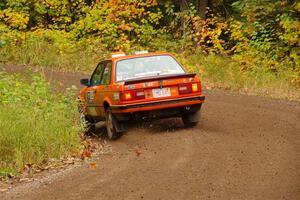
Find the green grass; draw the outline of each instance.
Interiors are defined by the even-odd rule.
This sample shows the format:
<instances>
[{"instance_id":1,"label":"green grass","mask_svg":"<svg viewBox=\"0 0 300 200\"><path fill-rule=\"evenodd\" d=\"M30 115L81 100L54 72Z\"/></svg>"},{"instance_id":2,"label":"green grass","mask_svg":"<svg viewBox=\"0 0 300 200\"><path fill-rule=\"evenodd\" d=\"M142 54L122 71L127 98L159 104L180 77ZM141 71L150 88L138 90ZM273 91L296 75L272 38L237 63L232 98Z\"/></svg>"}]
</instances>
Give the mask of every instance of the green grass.
<instances>
[{"instance_id":1,"label":"green grass","mask_svg":"<svg viewBox=\"0 0 300 200\"><path fill-rule=\"evenodd\" d=\"M16 173L27 164L32 164L37 165L46 162L51 158L58 158L69 155L79 150L81 146L79 135L79 130L77 124L77 104L72 93L67 91L65 95L53 94L49 86L40 74L28 75L27 81L21 78L17 75L9 75L4 73L0 73L0 174L4 175L11 172Z\"/></svg>"},{"instance_id":2,"label":"green grass","mask_svg":"<svg viewBox=\"0 0 300 200\"><path fill-rule=\"evenodd\" d=\"M202 78L205 87L210 88L218 88L242 92L249 94L269 96L277 98L283 98L295 100L300 100L299 83L299 70L291 68L289 63L280 63L254 55L237 55L233 57L218 55L206 55L199 53L195 53L187 50L177 55L180 60L190 71L197 72ZM32 66L39 66L43 67L69 71L80 71L91 72L99 61L108 56L108 52L99 44L95 40L89 39L80 41L76 41L66 34L59 34L52 31L41 36L29 35L20 45L12 44L0 47L0 61L15 64L26 64ZM175 52L176 43L168 42L164 42L164 47L157 45L156 49L158 48L162 51L168 51L172 45ZM148 49L137 46L133 46L130 51L142 49ZM155 51L155 47L150 48ZM277 70L274 71L274 65Z\"/></svg>"},{"instance_id":3,"label":"green grass","mask_svg":"<svg viewBox=\"0 0 300 200\"><path fill-rule=\"evenodd\" d=\"M91 67L97 59L97 54L92 52L90 49L83 48L65 47L70 49L62 51L58 48L46 42L41 41L41 42L30 43L26 46L15 48L5 47L7 48L0 48L0 55L3 62L10 62L14 64L27 64L33 66L41 66L49 68L53 68L62 70L75 71L84 71Z\"/></svg>"},{"instance_id":4,"label":"green grass","mask_svg":"<svg viewBox=\"0 0 300 200\"><path fill-rule=\"evenodd\" d=\"M300 90L293 81L298 75L295 71L285 68L275 73L266 67L259 65L255 65L251 63L253 65L248 66L244 63L241 64L239 61L232 58L218 55L188 54L183 53L178 55L180 61L187 67L189 71L197 73L201 76L204 86L209 89L212 88L216 88L230 90L250 94L274 97L275 98L282 98L294 100L300 100Z\"/></svg>"},{"instance_id":5,"label":"green grass","mask_svg":"<svg viewBox=\"0 0 300 200\"><path fill-rule=\"evenodd\" d=\"M100 52L101 46L98 46L97 42L93 40L74 41L74 38L70 38L68 33L51 30L46 30L39 35L35 34L27 34L23 33L13 41L8 42L1 46L0 43L0 63L23 64L34 66L40 66L50 68L72 71L85 71L93 67L98 60L103 56L103 52ZM1 40L1 33L0 38Z\"/></svg>"}]
</instances>

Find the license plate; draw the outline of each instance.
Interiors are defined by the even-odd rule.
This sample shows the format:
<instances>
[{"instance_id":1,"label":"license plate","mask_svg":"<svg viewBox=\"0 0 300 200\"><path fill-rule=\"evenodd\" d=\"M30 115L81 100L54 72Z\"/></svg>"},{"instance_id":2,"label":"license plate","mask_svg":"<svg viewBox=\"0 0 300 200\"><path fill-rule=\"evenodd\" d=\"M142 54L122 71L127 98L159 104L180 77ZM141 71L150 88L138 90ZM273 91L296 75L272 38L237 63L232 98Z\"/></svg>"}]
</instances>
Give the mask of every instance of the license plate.
<instances>
[{"instance_id":1,"label":"license plate","mask_svg":"<svg viewBox=\"0 0 300 200\"><path fill-rule=\"evenodd\" d=\"M152 90L153 94L153 97L156 98L166 97L171 96L170 88L160 88L158 89L154 89Z\"/></svg>"}]
</instances>

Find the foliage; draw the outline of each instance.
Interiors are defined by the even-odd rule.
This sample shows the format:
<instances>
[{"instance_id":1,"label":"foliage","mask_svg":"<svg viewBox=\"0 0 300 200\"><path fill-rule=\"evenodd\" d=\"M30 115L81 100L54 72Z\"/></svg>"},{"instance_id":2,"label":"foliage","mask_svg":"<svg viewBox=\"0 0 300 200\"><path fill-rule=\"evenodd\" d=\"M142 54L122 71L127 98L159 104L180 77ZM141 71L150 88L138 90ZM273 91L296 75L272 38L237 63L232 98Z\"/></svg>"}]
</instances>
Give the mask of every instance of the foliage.
<instances>
[{"instance_id":1,"label":"foliage","mask_svg":"<svg viewBox=\"0 0 300 200\"><path fill-rule=\"evenodd\" d=\"M250 65L261 65L271 70L275 73L286 70L292 70L299 73L290 79L291 81L300 87L299 76L300 71L299 48L300 42L299 38L300 32L299 13L300 9L299 8L300 4L292 1L277 1L265 0L263 1L236 1L232 6L240 13L243 18L241 21L233 21L231 24L231 38L235 44L233 51L238 59L241 60L241 56ZM253 60L252 61L246 60L247 57Z\"/></svg>"},{"instance_id":2,"label":"foliage","mask_svg":"<svg viewBox=\"0 0 300 200\"><path fill-rule=\"evenodd\" d=\"M300 87L300 57L299 52L300 18L300 5L299 1L277 0L174 0L85 0L63 0L59 1L51 0L3 0L0 4L0 62L10 61L25 64L40 65L48 67L52 66L74 70L86 70L92 68L97 60L105 56L110 51L131 51L141 49L181 52L201 52L208 55L215 54L232 57L239 65L241 71L255 71L259 65L277 76L283 71L295 71L289 80L295 87Z\"/></svg>"},{"instance_id":3,"label":"foliage","mask_svg":"<svg viewBox=\"0 0 300 200\"><path fill-rule=\"evenodd\" d=\"M151 11L157 4L156 0L139 1L139 0L126 1L116 0L110 0L108 1L99 1L92 6L87 13L86 16L74 24L75 30L77 37L84 37L92 35L94 37L98 37L101 45L107 49L120 50L129 49L131 45L131 42L146 45L152 40L152 37L156 36L159 32L159 30L154 29L154 25L158 24L160 18L162 17L158 8L154 9L155 12Z\"/></svg>"},{"instance_id":4,"label":"foliage","mask_svg":"<svg viewBox=\"0 0 300 200\"><path fill-rule=\"evenodd\" d=\"M154 36L158 35L160 31L154 27L162 17L162 14L157 6L157 0L149 0L145 1L137 0L124 1L120 0L106 0L92 1L89 4L82 0L68 1L70 0L55 1L51 0L47 1L37 0L33 1L27 0L18 0L16 1L7 1L3 9L0 9L0 21L1 27L11 30L35 31L37 29L63 30L67 32L71 32L72 37L77 39L88 38L98 41L99 48L104 48L110 50L120 50L129 49L132 43L137 42L144 45L149 44Z\"/></svg>"},{"instance_id":5,"label":"foliage","mask_svg":"<svg viewBox=\"0 0 300 200\"><path fill-rule=\"evenodd\" d=\"M104 56L104 50L99 49L97 42L87 39L76 41L72 40L72 34L64 31L44 29L39 29L34 31L17 34L13 43L5 41L1 44L4 46L0 49L0 61L4 62L13 61L14 63L36 65L46 67L53 67L61 69L74 70L79 70L83 71L92 68L99 59ZM6 33L2 34L6 36ZM22 41L26 38L26 41Z\"/></svg>"},{"instance_id":6,"label":"foliage","mask_svg":"<svg viewBox=\"0 0 300 200\"><path fill-rule=\"evenodd\" d=\"M28 72L27 76L22 78L18 75L9 75L1 72L0 77L0 159L0 172L4 172L8 170L19 170L26 164L38 164L46 161L51 158L58 158L67 154L77 151L80 146L80 140L78 136L78 132L76 118L76 103L73 99L73 93L70 88L65 95L53 95L50 88L41 75L37 74L32 75L32 72Z\"/></svg>"},{"instance_id":7,"label":"foliage","mask_svg":"<svg viewBox=\"0 0 300 200\"><path fill-rule=\"evenodd\" d=\"M284 63L281 67L284 68L276 73L267 68L259 66L255 66L250 70L244 70L240 66L245 66L238 61L240 60L233 59L227 56L209 54L208 56L200 52L194 52L192 55L190 51L185 53L177 55L182 63L186 66L189 71L199 74L203 81L203 86L208 89L215 88L237 91L247 94L255 94L265 96L271 96L275 98L283 98L296 100L300 100L300 92L290 81L293 77L297 76L298 73L289 68L284 67Z\"/></svg>"}]
</instances>

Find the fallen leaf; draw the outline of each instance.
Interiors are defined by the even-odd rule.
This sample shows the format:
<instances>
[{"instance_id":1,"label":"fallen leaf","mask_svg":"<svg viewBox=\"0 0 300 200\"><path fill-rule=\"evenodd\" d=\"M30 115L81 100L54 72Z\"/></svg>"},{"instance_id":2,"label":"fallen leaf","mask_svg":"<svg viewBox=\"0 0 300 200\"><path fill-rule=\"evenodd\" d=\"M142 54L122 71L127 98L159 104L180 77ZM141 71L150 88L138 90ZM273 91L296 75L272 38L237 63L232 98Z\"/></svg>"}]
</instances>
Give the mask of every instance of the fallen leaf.
<instances>
[{"instance_id":1,"label":"fallen leaf","mask_svg":"<svg viewBox=\"0 0 300 200\"><path fill-rule=\"evenodd\" d=\"M63 163L66 164L74 164L74 159L69 158L68 160L64 160Z\"/></svg>"},{"instance_id":2,"label":"fallen leaf","mask_svg":"<svg viewBox=\"0 0 300 200\"><path fill-rule=\"evenodd\" d=\"M96 170L95 169L97 168L97 164L95 163L90 163L90 167L89 165L90 169Z\"/></svg>"},{"instance_id":3,"label":"fallen leaf","mask_svg":"<svg viewBox=\"0 0 300 200\"><path fill-rule=\"evenodd\" d=\"M23 178L18 181L22 182L29 182L31 180L28 178Z\"/></svg>"},{"instance_id":4,"label":"fallen leaf","mask_svg":"<svg viewBox=\"0 0 300 200\"><path fill-rule=\"evenodd\" d=\"M134 151L136 155L136 156L140 156L141 152L137 149L134 150Z\"/></svg>"},{"instance_id":5,"label":"fallen leaf","mask_svg":"<svg viewBox=\"0 0 300 200\"><path fill-rule=\"evenodd\" d=\"M0 192L5 192L9 190L6 188L0 188Z\"/></svg>"},{"instance_id":6,"label":"fallen leaf","mask_svg":"<svg viewBox=\"0 0 300 200\"><path fill-rule=\"evenodd\" d=\"M43 166L43 170L47 170L51 168L51 166L49 165L44 167Z\"/></svg>"},{"instance_id":7,"label":"fallen leaf","mask_svg":"<svg viewBox=\"0 0 300 200\"><path fill-rule=\"evenodd\" d=\"M86 158L90 158L92 153L89 149L85 149L82 154L81 157L82 160L85 160Z\"/></svg>"},{"instance_id":8,"label":"fallen leaf","mask_svg":"<svg viewBox=\"0 0 300 200\"><path fill-rule=\"evenodd\" d=\"M25 165L24 166L23 173L30 174L33 172L33 168L32 170L33 165L31 164L27 164Z\"/></svg>"}]
</instances>

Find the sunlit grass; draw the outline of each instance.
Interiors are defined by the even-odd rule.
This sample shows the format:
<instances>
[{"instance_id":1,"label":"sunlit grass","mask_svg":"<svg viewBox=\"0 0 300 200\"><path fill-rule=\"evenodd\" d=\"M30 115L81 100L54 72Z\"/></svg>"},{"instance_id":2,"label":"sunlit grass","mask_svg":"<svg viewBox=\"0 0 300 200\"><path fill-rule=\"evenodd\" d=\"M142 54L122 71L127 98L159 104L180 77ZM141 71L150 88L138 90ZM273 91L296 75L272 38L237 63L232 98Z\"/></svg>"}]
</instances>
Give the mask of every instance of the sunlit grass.
<instances>
[{"instance_id":1,"label":"sunlit grass","mask_svg":"<svg viewBox=\"0 0 300 200\"><path fill-rule=\"evenodd\" d=\"M11 171L16 172L22 168L26 164L38 164L46 161L51 158L59 158L73 153L77 151L81 148L78 128L76 119L77 111L76 102L73 95L69 94L64 95L52 94L48 84L42 79L40 75L32 75L30 82L27 82L16 75L0 74L0 173L4 174Z\"/></svg>"},{"instance_id":2,"label":"sunlit grass","mask_svg":"<svg viewBox=\"0 0 300 200\"><path fill-rule=\"evenodd\" d=\"M262 57L253 57L253 55L244 55L226 56L210 54L206 55L202 53L186 50L176 55L180 61L191 71L198 73L202 78L205 87L210 88L216 88L227 89L251 94L271 96L277 98L300 99L299 88L296 87L299 80L299 73L291 67L286 67L290 64L276 62ZM14 64L25 64L33 66L39 66L61 70L72 71L84 71L89 72L93 71L98 62L108 56L109 52L105 51L96 43L89 41L90 45L83 42L69 40L59 35L60 39L48 41L43 38L34 38L29 39L21 45L14 47L9 45L0 48L0 53L1 61ZM152 50L168 51L169 46L160 47L153 45ZM136 45L131 48L131 53L137 50L148 48ZM164 42L164 44L174 46L173 50L176 51L176 43ZM272 69L273 65L277 66L276 70Z\"/></svg>"},{"instance_id":3,"label":"sunlit grass","mask_svg":"<svg viewBox=\"0 0 300 200\"><path fill-rule=\"evenodd\" d=\"M70 71L86 71L94 67L95 62L99 61L100 57L104 55L100 53L98 46L94 46L84 45L70 41L63 41L64 43L44 41L41 37L39 41L35 37L34 40L23 41L25 42L17 46L15 45L9 45L0 47L0 62L6 63L17 64L24 64L34 66L39 66L56 69Z\"/></svg>"},{"instance_id":4,"label":"sunlit grass","mask_svg":"<svg viewBox=\"0 0 300 200\"><path fill-rule=\"evenodd\" d=\"M300 91L292 81L293 77L297 76L297 72L287 69L279 71L275 73L264 66L258 66L254 65L249 69L244 69L244 66L239 62L229 57L214 55L192 54L179 54L179 60L187 67L189 71L197 73L201 76L204 86L209 89L214 88L225 89L250 94L268 96L276 98L285 98L295 100L300 100Z\"/></svg>"}]
</instances>

